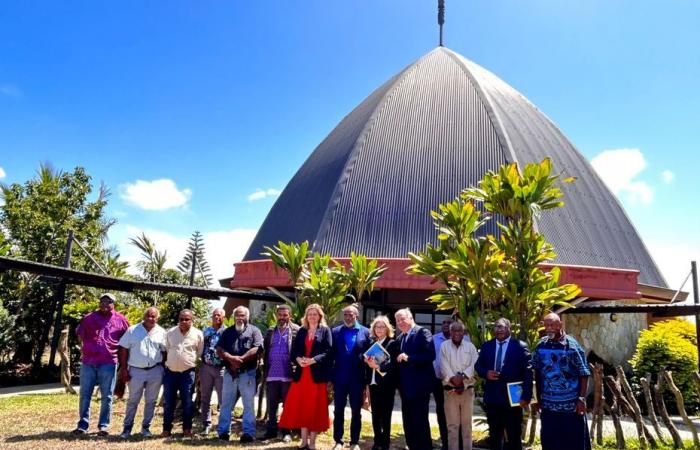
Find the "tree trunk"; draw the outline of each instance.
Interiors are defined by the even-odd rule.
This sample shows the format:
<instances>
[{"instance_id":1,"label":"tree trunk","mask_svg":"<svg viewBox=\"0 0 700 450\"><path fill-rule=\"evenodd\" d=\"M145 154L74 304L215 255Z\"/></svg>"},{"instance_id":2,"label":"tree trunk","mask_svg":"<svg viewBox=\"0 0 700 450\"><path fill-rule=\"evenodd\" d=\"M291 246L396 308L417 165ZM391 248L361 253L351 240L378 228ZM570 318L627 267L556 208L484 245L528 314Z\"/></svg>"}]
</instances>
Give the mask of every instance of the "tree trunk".
<instances>
[{"instance_id":1,"label":"tree trunk","mask_svg":"<svg viewBox=\"0 0 700 450\"><path fill-rule=\"evenodd\" d=\"M602 376L603 364L598 363L594 365L589 363L593 375L594 381L593 393L594 395L594 402L592 410L592 414L590 435L598 445L602 445L602 417L604 413L603 408L604 401L605 403Z\"/></svg>"},{"instance_id":2,"label":"tree trunk","mask_svg":"<svg viewBox=\"0 0 700 450\"><path fill-rule=\"evenodd\" d=\"M60 359L60 374L61 382L65 389L66 393L76 394L76 392L72 386L71 382L70 361L68 353L68 337L69 329L67 327L61 331L58 346L58 351Z\"/></svg>"},{"instance_id":3,"label":"tree trunk","mask_svg":"<svg viewBox=\"0 0 700 450\"><path fill-rule=\"evenodd\" d=\"M620 420L620 416L618 407L616 402L613 400L613 406L611 407L604 403L604 410L607 410L611 417L615 429L616 441L616 449L625 449L625 439Z\"/></svg>"},{"instance_id":4,"label":"tree trunk","mask_svg":"<svg viewBox=\"0 0 700 450\"><path fill-rule=\"evenodd\" d=\"M612 410L617 412L621 416L624 414L634 418L634 413L632 408L624 397L622 393L619 380L618 380L611 376L607 376L605 380L615 399ZM648 448L646 439L643 431L638 422L636 422L639 441L639 446L641 450L645 450Z\"/></svg>"},{"instance_id":5,"label":"tree trunk","mask_svg":"<svg viewBox=\"0 0 700 450\"><path fill-rule=\"evenodd\" d=\"M692 432L693 436L694 445L696 449L700 449L700 439L697 430L687 414L685 408L682 394L675 384L673 380L671 372L663 370L662 373L669 388L675 397L678 410L684 422Z\"/></svg>"},{"instance_id":6,"label":"tree trunk","mask_svg":"<svg viewBox=\"0 0 700 450\"><path fill-rule=\"evenodd\" d=\"M642 387L649 418L656 433L661 443L666 444L666 442L656 415L655 410L653 399L651 392L650 382L651 378L651 374L646 374L646 377L640 379L640 383Z\"/></svg>"},{"instance_id":7,"label":"tree trunk","mask_svg":"<svg viewBox=\"0 0 700 450\"><path fill-rule=\"evenodd\" d=\"M666 409L663 397L664 379L663 375L659 372L657 383L654 388L654 393L659 413L665 425L672 437L674 448L683 449L684 445L677 428L675 426L671 420Z\"/></svg>"},{"instance_id":8,"label":"tree trunk","mask_svg":"<svg viewBox=\"0 0 700 450\"><path fill-rule=\"evenodd\" d=\"M625 374L621 366L617 366L616 370L618 375L618 378L628 402L632 410L634 419L638 429L642 432L652 448L658 447L656 441L644 422L639 405L629 384Z\"/></svg>"}]
</instances>

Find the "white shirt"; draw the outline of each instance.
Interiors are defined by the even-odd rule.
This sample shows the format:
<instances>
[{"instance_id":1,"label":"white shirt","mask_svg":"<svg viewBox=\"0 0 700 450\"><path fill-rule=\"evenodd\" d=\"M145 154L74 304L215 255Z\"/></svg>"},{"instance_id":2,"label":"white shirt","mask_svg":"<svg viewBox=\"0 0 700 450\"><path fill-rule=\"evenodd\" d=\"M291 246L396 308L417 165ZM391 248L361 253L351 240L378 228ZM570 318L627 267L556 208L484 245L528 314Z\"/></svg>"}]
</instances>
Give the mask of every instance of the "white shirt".
<instances>
[{"instance_id":1,"label":"white shirt","mask_svg":"<svg viewBox=\"0 0 700 450\"><path fill-rule=\"evenodd\" d=\"M455 345L451 339L447 339L442 344L440 348L440 362L443 384L448 385L451 378L459 373L465 374L471 381L465 379L465 385L473 384L474 370L474 366L478 357L478 353L475 346L464 338L459 346Z\"/></svg>"},{"instance_id":2,"label":"white shirt","mask_svg":"<svg viewBox=\"0 0 700 450\"><path fill-rule=\"evenodd\" d=\"M501 361L501 365L502 367L505 362L505 357L511 336L508 336L503 342L502 346ZM495 342L496 342L495 354L494 359L493 370L497 370L497 360L498 354L499 342L496 338Z\"/></svg>"},{"instance_id":3,"label":"white shirt","mask_svg":"<svg viewBox=\"0 0 700 450\"><path fill-rule=\"evenodd\" d=\"M165 339L166 333L164 329L157 324L148 332L141 322L128 328L124 335L120 339L118 345L129 351L128 362L128 366L139 368L150 368L162 362L162 354L165 350Z\"/></svg>"},{"instance_id":4,"label":"white shirt","mask_svg":"<svg viewBox=\"0 0 700 450\"><path fill-rule=\"evenodd\" d=\"M443 378L440 365L441 357L441 345L450 338L445 337L444 333L441 332L433 335L433 342L435 347L435 351L436 357L433 363L434 370L436 378L442 379Z\"/></svg>"}]
</instances>

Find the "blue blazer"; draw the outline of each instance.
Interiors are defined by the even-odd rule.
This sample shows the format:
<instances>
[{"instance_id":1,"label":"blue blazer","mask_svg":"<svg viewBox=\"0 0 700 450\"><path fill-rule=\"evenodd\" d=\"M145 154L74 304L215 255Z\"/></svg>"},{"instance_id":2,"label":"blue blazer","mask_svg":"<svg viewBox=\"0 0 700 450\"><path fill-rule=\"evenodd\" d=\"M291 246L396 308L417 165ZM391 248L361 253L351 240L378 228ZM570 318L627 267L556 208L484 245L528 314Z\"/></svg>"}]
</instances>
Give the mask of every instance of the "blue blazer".
<instances>
[{"instance_id":1,"label":"blue blazer","mask_svg":"<svg viewBox=\"0 0 700 450\"><path fill-rule=\"evenodd\" d=\"M369 329L360 325L353 348L348 352L345 346L345 341L343 337L343 329L346 325L341 325L332 329L332 335L333 345L332 349L333 373L333 382L336 384L357 383L364 383L365 364L364 359L364 354L372 344L370 336Z\"/></svg>"},{"instance_id":2,"label":"blue blazer","mask_svg":"<svg viewBox=\"0 0 700 450\"><path fill-rule=\"evenodd\" d=\"M487 380L486 375L489 370L493 370L495 361L497 348L496 339L492 339L482 345L474 370L485 380L485 384L483 402L489 404L508 405L507 383L516 382L523 382L523 391L522 398L529 401L532 397L532 385L533 375L529 350L526 344L513 336L511 336L503 361L499 379L494 381Z\"/></svg>"},{"instance_id":3,"label":"blue blazer","mask_svg":"<svg viewBox=\"0 0 700 450\"><path fill-rule=\"evenodd\" d=\"M330 358L332 346L332 339L331 330L325 326L319 326L316 330L310 355L317 362L310 366L312 378L315 383L324 383L330 381L331 363ZM308 329L303 327L298 330L292 345L292 350L290 356L292 363L292 380L298 382L301 378L302 368L296 363L296 357L305 356L305 341L308 335Z\"/></svg>"},{"instance_id":4,"label":"blue blazer","mask_svg":"<svg viewBox=\"0 0 700 450\"><path fill-rule=\"evenodd\" d=\"M427 329L419 326L414 329L404 341L404 333L400 334L396 339L396 354L406 353L409 361L397 363L399 380L398 386L403 397L414 397L424 395L429 395L433 387L435 375L433 365L436 355L431 332Z\"/></svg>"}]
</instances>

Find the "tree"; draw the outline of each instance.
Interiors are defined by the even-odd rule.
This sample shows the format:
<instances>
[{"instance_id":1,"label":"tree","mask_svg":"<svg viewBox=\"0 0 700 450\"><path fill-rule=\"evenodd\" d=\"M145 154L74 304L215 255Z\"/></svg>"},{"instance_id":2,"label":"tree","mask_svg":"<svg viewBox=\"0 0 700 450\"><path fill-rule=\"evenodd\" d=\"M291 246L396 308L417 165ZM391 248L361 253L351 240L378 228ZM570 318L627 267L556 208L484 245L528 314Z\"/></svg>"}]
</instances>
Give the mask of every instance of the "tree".
<instances>
[{"instance_id":1,"label":"tree","mask_svg":"<svg viewBox=\"0 0 700 450\"><path fill-rule=\"evenodd\" d=\"M77 167L71 172L56 171L48 165L41 165L35 177L22 184L0 185L0 195L4 201L0 214L0 226L10 247L9 256L56 265L62 265L65 257L66 238L69 230L73 230L75 235L92 255L104 261L107 250L105 246L107 231L116 221L106 217L105 212L109 191L104 185L100 186L95 200L89 200L92 193L91 178L82 167ZM47 341L49 330L53 324L57 304L55 296L57 286L42 281L35 275L4 274L0 283L0 292L4 297L3 302L10 314L16 316L12 329L17 340L14 358L17 362L41 361ZM72 267L81 270L92 270L92 262L84 255L76 253L71 260ZM68 289L68 299L73 288Z\"/></svg>"},{"instance_id":2,"label":"tree","mask_svg":"<svg viewBox=\"0 0 700 450\"><path fill-rule=\"evenodd\" d=\"M178 265L178 269L183 273L189 276L190 274L199 271L202 280L207 287L212 281L211 270L207 261L206 262L204 244L202 235L199 231L195 231L192 235L189 242L187 252ZM193 271L193 260L195 263L194 272Z\"/></svg>"},{"instance_id":3,"label":"tree","mask_svg":"<svg viewBox=\"0 0 700 450\"><path fill-rule=\"evenodd\" d=\"M537 230L534 221L544 211L563 206L561 189L555 185L561 176L552 174L552 164L548 158L537 164L527 164L521 172L516 164L503 165L497 172L488 172L476 187L467 188L453 201L439 205L438 210L431 212L438 234L438 246L428 245L423 252L409 254L412 264L408 269L410 273L430 276L443 284L430 298L439 308L456 310L480 343L487 337L481 324L500 316L509 318L518 337L533 346L539 336L539 322L545 313L558 305L565 306L581 292L578 286L571 284L559 285L560 269L543 270L539 264L555 259L556 255L553 248ZM494 217L499 217L498 236L477 236L481 227ZM572 177L560 181L573 182ZM481 207L488 215L482 214Z\"/></svg>"}]
</instances>

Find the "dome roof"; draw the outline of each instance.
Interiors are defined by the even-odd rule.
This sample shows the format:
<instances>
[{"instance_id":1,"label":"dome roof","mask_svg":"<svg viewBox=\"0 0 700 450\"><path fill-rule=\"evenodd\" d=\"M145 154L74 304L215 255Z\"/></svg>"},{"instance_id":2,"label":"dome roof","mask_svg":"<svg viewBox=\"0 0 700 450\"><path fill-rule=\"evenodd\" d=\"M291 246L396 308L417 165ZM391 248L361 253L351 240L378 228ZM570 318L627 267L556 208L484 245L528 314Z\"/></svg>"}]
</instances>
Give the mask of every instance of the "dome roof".
<instances>
[{"instance_id":1,"label":"dome roof","mask_svg":"<svg viewBox=\"0 0 700 450\"><path fill-rule=\"evenodd\" d=\"M566 206L543 214L536 224L558 253L556 263L640 270L639 283L666 286L664 280L623 209L586 160L556 126L521 94L487 70L444 47L438 47L406 68L375 91L342 120L312 153L288 184L265 219L243 260L258 260L265 245L276 245L278 240L289 242L310 241L313 250L339 257L347 256L354 251L381 258L404 258L408 252L422 250L427 242L436 242L436 233L429 212L442 202L452 200L463 188L475 185L487 170L495 170L502 164L516 162L522 165L551 157L556 170L577 178L577 182L563 186ZM495 233L495 223L483 231Z\"/></svg>"}]
</instances>

